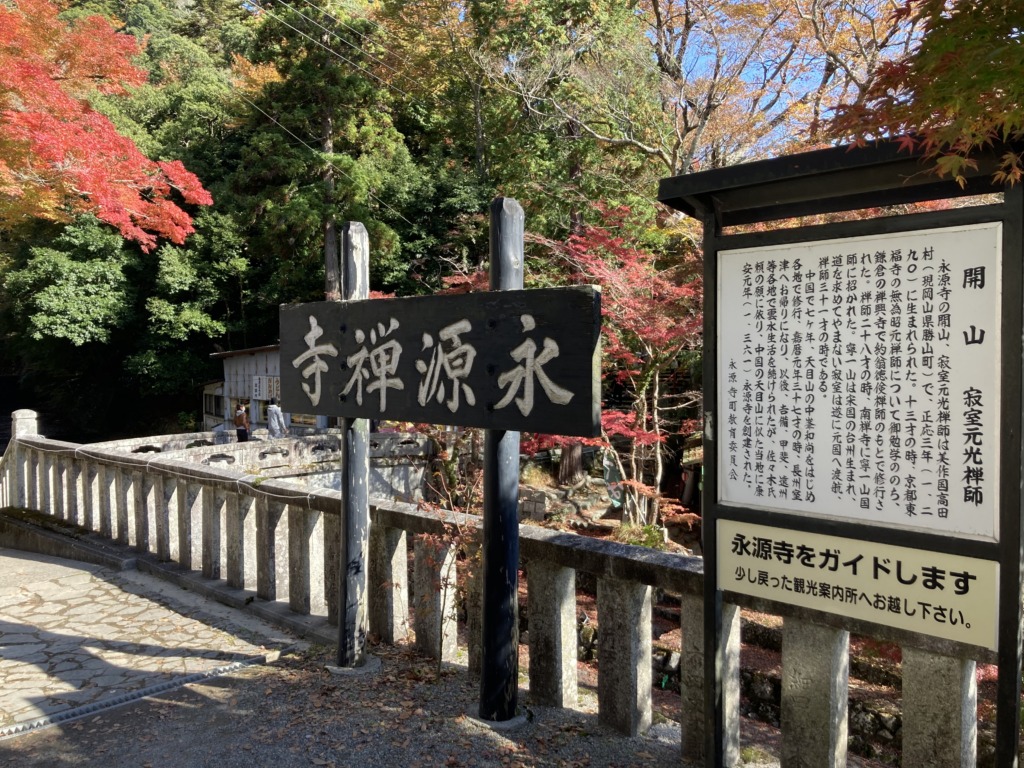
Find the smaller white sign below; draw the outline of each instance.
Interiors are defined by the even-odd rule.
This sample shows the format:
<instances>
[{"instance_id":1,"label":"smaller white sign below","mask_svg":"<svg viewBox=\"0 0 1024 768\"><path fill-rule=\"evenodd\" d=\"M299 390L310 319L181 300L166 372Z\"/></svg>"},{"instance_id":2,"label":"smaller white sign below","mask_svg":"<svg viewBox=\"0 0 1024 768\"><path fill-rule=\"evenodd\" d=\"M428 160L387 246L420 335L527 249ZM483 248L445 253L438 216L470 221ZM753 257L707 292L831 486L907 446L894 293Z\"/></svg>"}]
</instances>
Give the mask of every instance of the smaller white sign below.
<instances>
[{"instance_id":1,"label":"smaller white sign below","mask_svg":"<svg viewBox=\"0 0 1024 768\"><path fill-rule=\"evenodd\" d=\"M252 399L256 400L267 401L272 397L280 401L280 376L254 376L252 386Z\"/></svg>"},{"instance_id":2,"label":"smaller white sign below","mask_svg":"<svg viewBox=\"0 0 1024 768\"><path fill-rule=\"evenodd\" d=\"M718 519L717 578L721 590L798 606L995 650L997 645L999 577L999 562L981 559L730 520Z\"/></svg>"}]
</instances>

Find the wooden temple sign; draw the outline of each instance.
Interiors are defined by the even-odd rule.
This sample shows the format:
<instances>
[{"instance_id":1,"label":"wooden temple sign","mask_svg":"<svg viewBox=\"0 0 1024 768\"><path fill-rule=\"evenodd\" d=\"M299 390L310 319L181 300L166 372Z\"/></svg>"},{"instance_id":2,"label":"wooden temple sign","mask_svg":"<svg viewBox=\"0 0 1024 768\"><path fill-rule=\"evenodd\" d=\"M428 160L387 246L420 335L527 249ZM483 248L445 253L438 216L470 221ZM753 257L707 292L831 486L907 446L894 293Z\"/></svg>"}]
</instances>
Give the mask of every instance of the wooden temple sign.
<instances>
[{"instance_id":1,"label":"wooden temple sign","mask_svg":"<svg viewBox=\"0 0 1024 768\"><path fill-rule=\"evenodd\" d=\"M321 302L284 306L280 309L282 401L289 410L327 415L593 437L600 433L600 290L594 286L573 287L345 302Z\"/></svg>"}]
</instances>

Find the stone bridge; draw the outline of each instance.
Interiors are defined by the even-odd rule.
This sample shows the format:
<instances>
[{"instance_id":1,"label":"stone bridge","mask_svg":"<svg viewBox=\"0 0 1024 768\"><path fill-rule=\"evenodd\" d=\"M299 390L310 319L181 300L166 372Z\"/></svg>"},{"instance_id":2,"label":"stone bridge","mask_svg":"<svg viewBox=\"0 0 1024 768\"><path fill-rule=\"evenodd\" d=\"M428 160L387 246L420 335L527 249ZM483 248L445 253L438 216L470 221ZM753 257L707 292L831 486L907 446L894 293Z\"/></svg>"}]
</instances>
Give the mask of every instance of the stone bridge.
<instances>
[{"instance_id":1,"label":"stone bridge","mask_svg":"<svg viewBox=\"0 0 1024 768\"><path fill-rule=\"evenodd\" d=\"M331 476L338 471L339 435L329 433L240 444L212 444L211 434L177 435L86 445L51 440L37 434L36 413L22 410L12 414L12 440L0 464L0 508L10 508L0 520L0 545L86 559L109 556L94 542L113 541L134 549L137 567L323 642L336 642L341 497ZM679 597L681 630L680 761L702 760L705 753L705 709L703 560L528 525L520 526L521 552L528 590L530 702L538 705L571 708L577 704L577 577L597 583L599 722L627 737L642 733L652 725L652 638L652 600L655 590ZM455 659L458 649L455 565L458 546L473 561L479 518L426 509L416 504L426 450L420 442L398 437L378 440L372 490L368 606L371 633L391 644L414 635L417 647L434 658ZM879 628L841 617L823 620L794 608L784 616L781 695L782 761L783 766L843 766L847 759L849 633L871 634ZM974 766L977 732L975 666L974 651L895 629L885 640L900 642L903 652L903 764L909 766ZM740 607L722 604L726 641L720 664L724 695L725 765L739 765ZM480 569L470 569L465 595L468 674L478 676L481 665ZM40 530L38 515L64 531L61 537Z\"/></svg>"}]
</instances>

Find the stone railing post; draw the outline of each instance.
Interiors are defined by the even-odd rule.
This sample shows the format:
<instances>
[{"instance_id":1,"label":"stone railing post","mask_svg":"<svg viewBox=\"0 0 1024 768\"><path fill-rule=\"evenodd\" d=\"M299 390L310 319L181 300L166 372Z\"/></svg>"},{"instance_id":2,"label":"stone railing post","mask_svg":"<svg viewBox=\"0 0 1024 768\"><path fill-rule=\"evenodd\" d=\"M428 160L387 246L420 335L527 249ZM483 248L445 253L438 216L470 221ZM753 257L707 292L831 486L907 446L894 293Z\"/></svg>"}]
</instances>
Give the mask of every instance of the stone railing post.
<instances>
[{"instance_id":1,"label":"stone railing post","mask_svg":"<svg viewBox=\"0 0 1024 768\"><path fill-rule=\"evenodd\" d=\"M903 701L902 749L904 766L928 766L932 768L972 768L976 765L977 739L977 702L976 661L949 657L905 646L902 650Z\"/></svg>"},{"instance_id":2,"label":"stone railing post","mask_svg":"<svg viewBox=\"0 0 1024 768\"><path fill-rule=\"evenodd\" d=\"M546 561L534 560L528 564L529 673L531 700L540 705L560 707L575 707L577 699L577 669L578 647L576 624L576 587L575 570Z\"/></svg>"},{"instance_id":3,"label":"stone railing post","mask_svg":"<svg viewBox=\"0 0 1024 768\"><path fill-rule=\"evenodd\" d=\"M456 567L456 552L451 543L437 537L416 536L414 540L414 579L413 592L416 647L426 655L446 661L455 660L457 653Z\"/></svg>"},{"instance_id":4,"label":"stone railing post","mask_svg":"<svg viewBox=\"0 0 1024 768\"><path fill-rule=\"evenodd\" d=\"M39 472L39 502L36 508L45 515L55 516L54 496L55 482L55 455L45 451L37 451Z\"/></svg>"},{"instance_id":5,"label":"stone railing post","mask_svg":"<svg viewBox=\"0 0 1024 768\"><path fill-rule=\"evenodd\" d=\"M326 597L324 591L324 550L323 515L318 511L295 505L287 505L288 527L288 594L290 609L301 614L326 613Z\"/></svg>"},{"instance_id":6,"label":"stone railing post","mask_svg":"<svg viewBox=\"0 0 1024 768\"><path fill-rule=\"evenodd\" d=\"M66 507L66 519L77 525L84 525L84 497L83 464L74 454L63 456L63 473L65 489Z\"/></svg>"},{"instance_id":7,"label":"stone railing post","mask_svg":"<svg viewBox=\"0 0 1024 768\"><path fill-rule=\"evenodd\" d=\"M221 570L224 563L222 556L223 529L222 524L226 502L225 495L213 486L204 486L202 494L202 529L201 533L202 549L202 573L205 578L214 579L220 579L222 575Z\"/></svg>"},{"instance_id":8,"label":"stone railing post","mask_svg":"<svg viewBox=\"0 0 1024 768\"><path fill-rule=\"evenodd\" d=\"M798 619L786 617L783 626L781 716L782 740L782 763L789 768L841 768L846 765L848 727L849 632L809 623Z\"/></svg>"},{"instance_id":9,"label":"stone railing post","mask_svg":"<svg viewBox=\"0 0 1024 768\"><path fill-rule=\"evenodd\" d=\"M477 528L464 541L467 563L466 593L467 611L466 634L467 640L468 672L472 680L481 679L483 668L483 572L482 528Z\"/></svg>"},{"instance_id":10,"label":"stone railing post","mask_svg":"<svg viewBox=\"0 0 1024 768\"><path fill-rule=\"evenodd\" d=\"M22 409L12 412L11 436L14 453L9 458L7 482L10 486L7 492L9 503L19 507L27 507L29 499L28 489L30 472L29 465L30 460L29 451L18 445L17 441L19 437L33 436L38 434L38 414L32 410Z\"/></svg>"},{"instance_id":11,"label":"stone railing post","mask_svg":"<svg viewBox=\"0 0 1024 768\"><path fill-rule=\"evenodd\" d=\"M629 736L636 736L646 731L652 723L651 687L652 683L651 586L609 578L599 578L597 588L599 676L598 682L599 722Z\"/></svg>"},{"instance_id":12,"label":"stone railing post","mask_svg":"<svg viewBox=\"0 0 1024 768\"><path fill-rule=\"evenodd\" d=\"M178 561L185 570L200 570L202 566L202 525L204 488L200 484L181 479L176 482L176 507L177 517L175 522L178 532L179 550Z\"/></svg>"},{"instance_id":13,"label":"stone railing post","mask_svg":"<svg viewBox=\"0 0 1024 768\"><path fill-rule=\"evenodd\" d=\"M135 546L139 552L157 552L157 506L156 491L153 474L149 470L133 472L133 489L134 511L136 522L136 537Z\"/></svg>"},{"instance_id":14,"label":"stone railing post","mask_svg":"<svg viewBox=\"0 0 1024 768\"><path fill-rule=\"evenodd\" d=\"M134 494L133 473L128 469L114 466L107 469L115 474L115 511L113 516L116 520L116 540L123 544L134 544L136 537L134 506Z\"/></svg>"},{"instance_id":15,"label":"stone railing post","mask_svg":"<svg viewBox=\"0 0 1024 768\"><path fill-rule=\"evenodd\" d=\"M256 548L257 578L257 594L262 600L273 601L289 594L289 578L288 519L285 504L261 495L256 499L257 533Z\"/></svg>"},{"instance_id":16,"label":"stone railing post","mask_svg":"<svg viewBox=\"0 0 1024 768\"><path fill-rule=\"evenodd\" d=\"M176 491L177 483L173 478L160 474L155 474L152 479L154 491L155 511L155 533L151 533L151 537L155 535L155 550L159 561L178 561L179 555L179 549L178 532L176 522Z\"/></svg>"},{"instance_id":17,"label":"stone railing post","mask_svg":"<svg viewBox=\"0 0 1024 768\"><path fill-rule=\"evenodd\" d=\"M83 521L84 527L92 531L98 532L100 528L100 487L102 476L102 472L98 464L91 460L84 460L82 468L82 479L84 498Z\"/></svg>"},{"instance_id":18,"label":"stone railing post","mask_svg":"<svg viewBox=\"0 0 1024 768\"><path fill-rule=\"evenodd\" d=\"M117 469L112 465L101 463L97 465L99 470L99 533L103 536L113 539L118 536L117 504Z\"/></svg>"},{"instance_id":19,"label":"stone railing post","mask_svg":"<svg viewBox=\"0 0 1024 768\"><path fill-rule=\"evenodd\" d=\"M228 498L226 528L227 550L227 582L229 586L240 589L256 589L256 498L250 495L239 493L231 493Z\"/></svg>"},{"instance_id":20,"label":"stone railing post","mask_svg":"<svg viewBox=\"0 0 1024 768\"><path fill-rule=\"evenodd\" d=\"M371 524L369 539L368 613L370 632L381 637L384 642L394 644L408 637L408 560L407 535L404 530L386 527L379 524Z\"/></svg>"},{"instance_id":21,"label":"stone railing post","mask_svg":"<svg viewBox=\"0 0 1024 768\"><path fill-rule=\"evenodd\" d=\"M682 707L681 717L682 757L688 761L703 761L706 753L704 653L704 604L701 596L683 594L681 602L681 622L682 644L680 668ZM724 737L723 764L730 767L741 765L739 732L740 676L740 611L737 605L722 603L722 641L724 648L721 674Z\"/></svg>"},{"instance_id":22,"label":"stone railing post","mask_svg":"<svg viewBox=\"0 0 1024 768\"><path fill-rule=\"evenodd\" d=\"M29 509L40 511L40 453L36 450L31 448L26 450L28 454L27 471L27 505Z\"/></svg>"}]
</instances>

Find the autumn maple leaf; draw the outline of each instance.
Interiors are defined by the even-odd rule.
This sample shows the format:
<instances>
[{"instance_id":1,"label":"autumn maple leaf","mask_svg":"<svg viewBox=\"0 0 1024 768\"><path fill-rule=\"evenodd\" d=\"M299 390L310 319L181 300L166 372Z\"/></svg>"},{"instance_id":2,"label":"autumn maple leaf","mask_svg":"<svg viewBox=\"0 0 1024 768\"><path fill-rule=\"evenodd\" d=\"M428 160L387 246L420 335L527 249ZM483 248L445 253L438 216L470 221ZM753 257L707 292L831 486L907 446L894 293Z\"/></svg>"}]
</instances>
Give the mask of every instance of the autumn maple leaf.
<instances>
[{"instance_id":1,"label":"autumn maple leaf","mask_svg":"<svg viewBox=\"0 0 1024 768\"><path fill-rule=\"evenodd\" d=\"M179 244L193 231L191 215L178 204L209 205L213 200L197 178L178 161L154 162L146 157L130 139L119 134L109 119L92 108L88 99L93 93L118 94L144 82L147 74L131 62L140 50L134 37L117 33L104 18L94 16L68 23L59 18L57 7L46 0L18 0L0 5L0 228L11 227L31 217L65 221L85 211L116 227L125 238L137 241L145 251L154 249L160 237Z\"/></svg>"}]
</instances>

